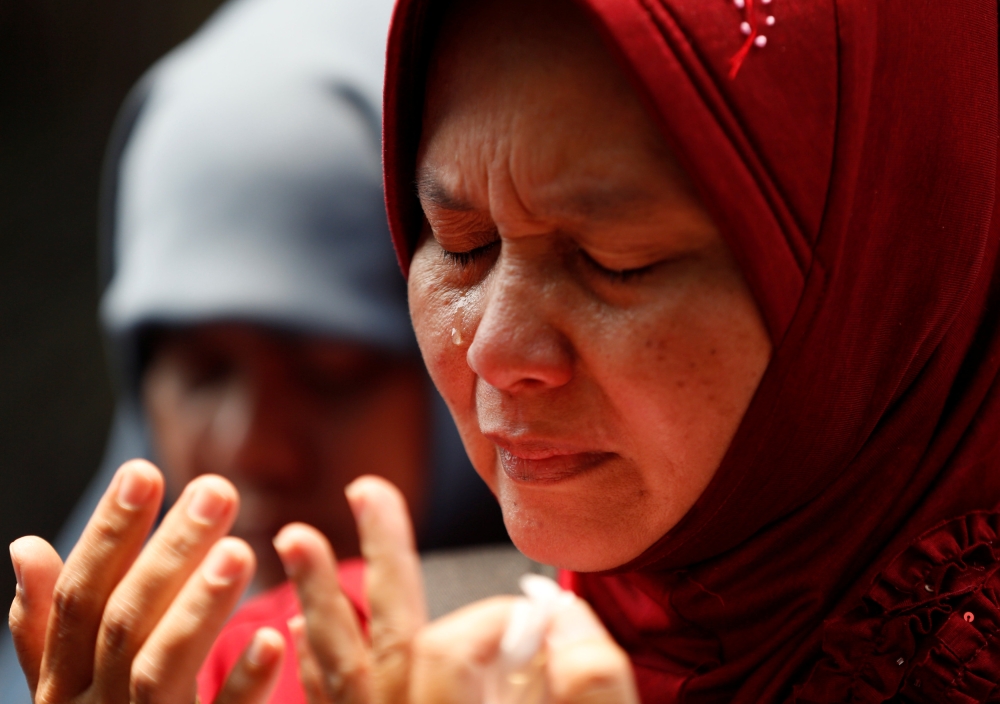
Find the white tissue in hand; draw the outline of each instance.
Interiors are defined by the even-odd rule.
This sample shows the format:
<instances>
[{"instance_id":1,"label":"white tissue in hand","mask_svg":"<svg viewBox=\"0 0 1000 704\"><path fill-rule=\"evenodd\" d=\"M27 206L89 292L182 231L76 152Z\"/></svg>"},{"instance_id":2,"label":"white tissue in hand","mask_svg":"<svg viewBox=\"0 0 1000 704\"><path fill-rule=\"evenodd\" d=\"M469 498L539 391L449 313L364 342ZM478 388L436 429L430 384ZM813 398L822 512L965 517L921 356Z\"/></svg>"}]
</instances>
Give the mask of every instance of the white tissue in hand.
<instances>
[{"instance_id":1,"label":"white tissue in hand","mask_svg":"<svg viewBox=\"0 0 1000 704\"><path fill-rule=\"evenodd\" d=\"M572 601L572 595L564 591L551 579L535 574L525 574L520 578L519 583L527 598L516 602L500 645L501 657L513 666L524 666L540 651L542 640L557 606L568 597Z\"/></svg>"},{"instance_id":2,"label":"white tissue in hand","mask_svg":"<svg viewBox=\"0 0 1000 704\"><path fill-rule=\"evenodd\" d=\"M501 641L497 660L488 671L485 689L485 704L540 704L546 700L544 662L540 656L544 638L553 616L560 606L572 602L574 595L563 590L552 580L536 574L526 574L520 578L520 585L526 597L515 602L505 631Z\"/></svg>"}]
</instances>

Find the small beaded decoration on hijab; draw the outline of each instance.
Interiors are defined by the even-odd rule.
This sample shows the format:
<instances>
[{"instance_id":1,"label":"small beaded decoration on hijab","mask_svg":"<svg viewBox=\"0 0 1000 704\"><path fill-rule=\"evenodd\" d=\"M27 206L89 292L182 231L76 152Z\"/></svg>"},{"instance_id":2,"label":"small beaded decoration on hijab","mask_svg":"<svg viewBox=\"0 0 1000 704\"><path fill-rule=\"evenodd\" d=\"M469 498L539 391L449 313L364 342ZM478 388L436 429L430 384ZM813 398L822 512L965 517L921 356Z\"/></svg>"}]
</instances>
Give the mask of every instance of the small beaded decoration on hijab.
<instances>
[{"instance_id":1,"label":"small beaded decoration on hijab","mask_svg":"<svg viewBox=\"0 0 1000 704\"><path fill-rule=\"evenodd\" d=\"M764 48L768 42L768 36L762 33L761 22L759 12L755 11L754 0L732 0L735 7L743 12L744 19L739 26L741 33L745 35L746 39L740 49L730 60L730 66L729 79L735 79L746 58L753 47ZM767 27L774 27L776 20L769 7L774 0L759 0L765 7L766 14L763 19L763 24Z\"/></svg>"}]
</instances>

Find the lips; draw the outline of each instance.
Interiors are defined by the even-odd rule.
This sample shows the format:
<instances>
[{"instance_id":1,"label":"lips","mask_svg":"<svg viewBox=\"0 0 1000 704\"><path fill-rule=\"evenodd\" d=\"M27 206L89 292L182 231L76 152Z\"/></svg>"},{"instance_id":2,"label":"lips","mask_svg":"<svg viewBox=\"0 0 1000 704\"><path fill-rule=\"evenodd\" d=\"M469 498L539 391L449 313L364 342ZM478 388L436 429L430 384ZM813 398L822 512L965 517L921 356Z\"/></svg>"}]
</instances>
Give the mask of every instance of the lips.
<instances>
[{"instance_id":1,"label":"lips","mask_svg":"<svg viewBox=\"0 0 1000 704\"><path fill-rule=\"evenodd\" d=\"M499 462L506 475L512 480L518 482L538 484L548 484L555 483L579 476L592 470L615 457L614 453L594 451L581 451L574 448L536 441L512 441L494 436L490 438L497 446Z\"/></svg>"}]
</instances>

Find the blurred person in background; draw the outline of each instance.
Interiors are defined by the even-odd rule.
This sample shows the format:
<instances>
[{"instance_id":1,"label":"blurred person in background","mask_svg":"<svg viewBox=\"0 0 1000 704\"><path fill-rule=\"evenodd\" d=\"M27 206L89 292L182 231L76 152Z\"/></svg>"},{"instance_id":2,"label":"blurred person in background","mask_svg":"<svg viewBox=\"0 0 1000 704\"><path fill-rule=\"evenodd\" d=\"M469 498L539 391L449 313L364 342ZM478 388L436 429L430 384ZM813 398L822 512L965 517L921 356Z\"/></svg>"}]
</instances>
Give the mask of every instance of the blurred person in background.
<instances>
[{"instance_id":1,"label":"blurred person in background","mask_svg":"<svg viewBox=\"0 0 1000 704\"><path fill-rule=\"evenodd\" d=\"M357 537L342 488L359 474L381 474L403 489L417 519L422 550L507 541L498 505L469 463L447 409L426 375L410 324L405 290L388 234L381 183L380 112L385 40L393 0L236 0L223 6L197 34L154 66L131 93L121 113L109 150L101 218L105 289L100 312L120 397L105 462L56 543L65 558L120 463L135 456L155 459L165 473L168 503L196 476L214 472L229 478L241 493L241 510L231 533L249 542L258 558L254 590L272 588L286 578L270 540L287 522L304 521L322 530L342 557L358 555ZM10 703L31 701L10 646L4 642L1 700ZM526 561L511 548L489 554L492 569L510 573L510 590ZM443 583L438 612L477 598L497 584L454 596ZM467 569L432 557L429 564L448 583Z\"/></svg>"}]
</instances>

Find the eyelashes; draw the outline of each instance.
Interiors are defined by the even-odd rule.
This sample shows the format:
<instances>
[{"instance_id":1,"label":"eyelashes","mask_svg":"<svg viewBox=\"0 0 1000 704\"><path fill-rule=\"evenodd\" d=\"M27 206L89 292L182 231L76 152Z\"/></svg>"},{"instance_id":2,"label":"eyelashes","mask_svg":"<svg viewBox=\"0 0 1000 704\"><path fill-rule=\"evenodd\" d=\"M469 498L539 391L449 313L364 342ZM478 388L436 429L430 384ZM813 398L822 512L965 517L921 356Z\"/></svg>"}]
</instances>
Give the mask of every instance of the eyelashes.
<instances>
[{"instance_id":1,"label":"eyelashes","mask_svg":"<svg viewBox=\"0 0 1000 704\"><path fill-rule=\"evenodd\" d=\"M618 270L605 267L592 257L582 248L577 251L587 267L609 282L619 284L631 282L641 277L655 267L655 263L647 266L629 269ZM467 269L492 255L500 246L500 240L495 240L489 243L470 250L458 252L441 248L442 255L448 262L463 270Z\"/></svg>"},{"instance_id":2,"label":"eyelashes","mask_svg":"<svg viewBox=\"0 0 1000 704\"><path fill-rule=\"evenodd\" d=\"M634 280L649 272L656 265L654 264L638 268L618 270L607 268L599 263L584 250L580 249L580 255L589 267L603 277L613 283L626 283Z\"/></svg>"},{"instance_id":3,"label":"eyelashes","mask_svg":"<svg viewBox=\"0 0 1000 704\"><path fill-rule=\"evenodd\" d=\"M468 251L460 252L455 252L442 248L442 253L445 259L463 269L467 268L476 263L501 245L499 241L494 241Z\"/></svg>"}]
</instances>

